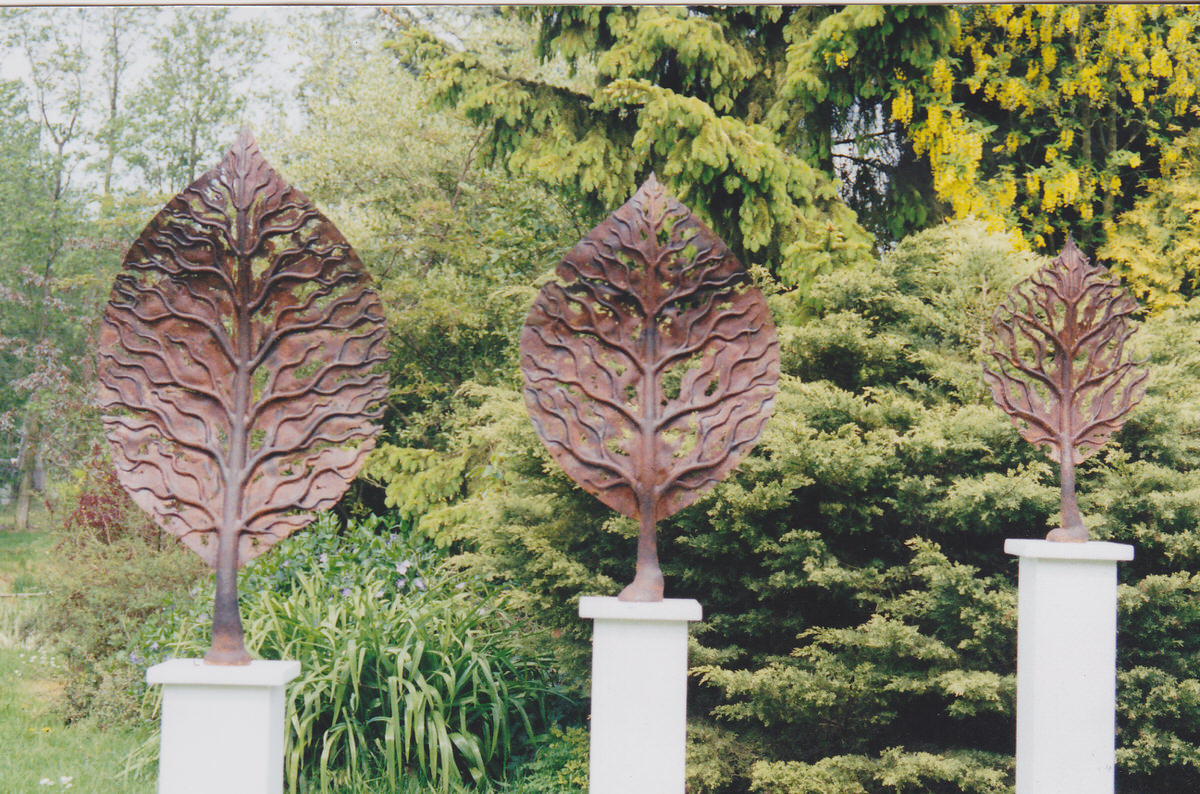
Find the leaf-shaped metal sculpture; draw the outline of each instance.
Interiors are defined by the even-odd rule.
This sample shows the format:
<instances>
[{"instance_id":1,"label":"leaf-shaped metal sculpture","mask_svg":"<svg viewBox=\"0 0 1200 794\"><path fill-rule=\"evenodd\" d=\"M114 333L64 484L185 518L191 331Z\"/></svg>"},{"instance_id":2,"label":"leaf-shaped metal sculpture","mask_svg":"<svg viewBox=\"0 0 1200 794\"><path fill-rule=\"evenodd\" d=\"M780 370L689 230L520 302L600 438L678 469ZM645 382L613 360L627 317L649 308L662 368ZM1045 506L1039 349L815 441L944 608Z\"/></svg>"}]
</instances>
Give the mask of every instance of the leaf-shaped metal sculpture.
<instances>
[{"instance_id":1,"label":"leaf-shaped metal sculpture","mask_svg":"<svg viewBox=\"0 0 1200 794\"><path fill-rule=\"evenodd\" d=\"M379 364L386 358L382 307L354 250L306 196L282 180L266 162L247 130L218 165L170 201L129 249L104 314L98 363L99 399L119 478L137 503L217 570L212 646L205 661L220 664L248 664L236 596L237 568L299 528L341 497L371 448L387 385Z\"/></svg>"},{"instance_id":2,"label":"leaf-shaped metal sculpture","mask_svg":"<svg viewBox=\"0 0 1200 794\"><path fill-rule=\"evenodd\" d=\"M765 299L727 247L651 176L630 200L584 238L557 266L558 280L544 285L530 312L520 340L525 401L541 440L570 476L609 507L640 521L635 581L620 593L621 600L661 601L664 585L657 558L656 521L670 516L722 479L753 446L770 412L779 373L778 341Z\"/></svg>"},{"instance_id":3,"label":"leaf-shaped metal sculpture","mask_svg":"<svg viewBox=\"0 0 1200 794\"><path fill-rule=\"evenodd\" d=\"M1048 533L1048 540L1082 542L1089 537L1080 515L1075 494L1075 465L1087 458L1123 425L1128 412L1143 396L1149 371L1133 360L1125 345L1136 329L1130 318L1138 304L1104 268L1090 264L1069 237L1061 255L1019 284L994 313L988 353L998 365L994 371L985 367L984 376L998 405L1008 413L1026 441L1045 448L1050 458L1059 463L1062 501L1062 526Z\"/></svg>"}]
</instances>

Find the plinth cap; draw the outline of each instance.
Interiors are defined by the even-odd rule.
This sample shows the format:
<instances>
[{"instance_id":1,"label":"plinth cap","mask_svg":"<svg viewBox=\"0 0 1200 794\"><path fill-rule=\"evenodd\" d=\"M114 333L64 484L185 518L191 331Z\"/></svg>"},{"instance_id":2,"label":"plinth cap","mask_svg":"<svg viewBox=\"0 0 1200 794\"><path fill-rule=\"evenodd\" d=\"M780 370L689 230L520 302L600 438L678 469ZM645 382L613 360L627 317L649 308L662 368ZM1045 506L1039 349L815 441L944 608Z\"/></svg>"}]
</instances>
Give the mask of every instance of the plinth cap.
<instances>
[{"instance_id":1,"label":"plinth cap","mask_svg":"<svg viewBox=\"0 0 1200 794\"><path fill-rule=\"evenodd\" d=\"M1033 539L1010 539L1005 540L1004 551L1015 556L1046 559L1090 561L1128 561L1134 558L1134 549L1133 545L1099 541L1077 542L1061 542Z\"/></svg>"},{"instance_id":2,"label":"plinth cap","mask_svg":"<svg viewBox=\"0 0 1200 794\"><path fill-rule=\"evenodd\" d=\"M634 602L622 601L614 597L584 596L579 600L579 614L581 618L595 619L664 622L677 622L698 621L702 619L702 608L699 602L693 599L666 599L656 602Z\"/></svg>"},{"instance_id":3,"label":"plinth cap","mask_svg":"<svg viewBox=\"0 0 1200 794\"><path fill-rule=\"evenodd\" d=\"M207 664L201 659L182 658L170 660L150 667L147 671L147 682L152 685L159 684L175 685L268 687L281 686L298 676L301 670L300 662L293 660L255 660L247 665L219 665Z\"/></svg>"}]
</instances>

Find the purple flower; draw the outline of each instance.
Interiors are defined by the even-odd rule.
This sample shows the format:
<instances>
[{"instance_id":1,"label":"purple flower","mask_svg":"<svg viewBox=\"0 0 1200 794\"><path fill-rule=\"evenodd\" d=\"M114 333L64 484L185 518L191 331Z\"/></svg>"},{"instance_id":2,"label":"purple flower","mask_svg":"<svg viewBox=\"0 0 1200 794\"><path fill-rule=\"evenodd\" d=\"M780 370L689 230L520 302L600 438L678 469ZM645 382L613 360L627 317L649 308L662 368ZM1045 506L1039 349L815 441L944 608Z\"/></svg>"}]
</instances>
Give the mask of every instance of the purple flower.
<instances>
[{"instance_id":1,"label":"purple flower","mask_svg":"<svg viewBox=\"0 0 1200 794\"><path fill-rule=\"evenodd\" d=\"M397 573L402 575L406 574L409 569L413 564L411 560L406 559L399 563L395 566Z\"/></svg>"},{"instance_id":2,"label":"purple flower","mask_svg":"<svg viewBox=\"0 0 1200 794\"><path fill-rule=\"evenodd\" d=\"M396 581L396 586L398 590L404 588L407 583L407 578L398 578Z\"/></svg>"},{"instance_id":3,"label":"purple flower","mask_svg":"<svg viewBox=\"0 0 1200 794\"><path fill-rule=\"evenodd\" d=\"M326 565L328 562L328 553L323 553L319 555L318 560L321 565Z\"/></svg>"},{"instance_id":4,"label":"purple flower","mask_svg":"<svg viewBox=\"0 0 1200 794\"><path fill-rule=\"evenodd\" d=\"M414 587L420 591L426 591L426 585L422 578L419 577L413 580Z\"/></svg>"},{"instance_id":5,"label":"purple flower","mask_svg":"<svg viewBox=\"0 0 1200 794\"><path fill-rule=\"evenodd\" d=\"M340 594L344 597L349 597L352 591L349 587L345 587L341 589Z\"/></svg>"},{"instance_id":6,"label":"purple flower","mask_svg":"<svg viewBox=\"0 0 1200 794\"><path fill-rule=\"evenodd\" d=\"M137 665L141 665L144 661L143 657L142 657L134 651L131 651L129 655L129 661L133 664Z\"/></svg>"}]
</instances>

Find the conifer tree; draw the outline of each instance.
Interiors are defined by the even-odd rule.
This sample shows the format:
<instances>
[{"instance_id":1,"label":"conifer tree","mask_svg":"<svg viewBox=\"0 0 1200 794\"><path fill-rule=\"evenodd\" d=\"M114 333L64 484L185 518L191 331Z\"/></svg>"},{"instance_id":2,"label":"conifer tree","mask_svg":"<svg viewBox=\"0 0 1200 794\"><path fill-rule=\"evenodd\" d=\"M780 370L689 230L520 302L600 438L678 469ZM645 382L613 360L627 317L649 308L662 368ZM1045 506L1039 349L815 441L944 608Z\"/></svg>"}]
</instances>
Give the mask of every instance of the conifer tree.
<instances>
[{"instance_id":1,"label":"conifer tree","mask_svg":"<svg viewBox=\"0 0 1200 794\"><path fill-rule=\"evenodd\" d=\"M876 102L889 96L875 71L863 68L831 92L814 69L835 66L805 46L829 10L766 8L539 7L519 13L537 28L539 66L513 65L490 51L458 49L411 24L401 27L399 45L407 58L430 78L441 101L457 107L487 131L484 149L513 172L528 175L580 198L596 219L622 203L651 172L717 232L748 263L764 264L787 285L806 288L817 274L865 259L872 241L839 194L832 163L839 135L857 135L860 98L866 94ZM878 52L909 52L902 44L923 40L922 59L937 48L917 27L896 23L910 12L878 11L857 21L859 28L872 30Z\"/></svg>"}]
</instances>

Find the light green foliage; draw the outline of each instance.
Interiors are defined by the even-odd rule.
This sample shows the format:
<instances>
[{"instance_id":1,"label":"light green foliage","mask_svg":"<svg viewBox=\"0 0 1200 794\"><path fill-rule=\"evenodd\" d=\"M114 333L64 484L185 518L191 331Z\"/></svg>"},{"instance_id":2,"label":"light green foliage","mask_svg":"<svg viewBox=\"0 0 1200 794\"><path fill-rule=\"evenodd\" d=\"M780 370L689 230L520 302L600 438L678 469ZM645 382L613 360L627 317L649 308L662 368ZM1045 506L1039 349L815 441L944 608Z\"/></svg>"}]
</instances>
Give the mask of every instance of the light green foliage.
<instances>
[{"instance_id":1,"label":"light green foliage","mask_svg":"<svg viewBox=\"0 0 1200 794\"><path fill-rule=\"evenodd\" d=\"M687 732L687 760L686 779L687 790L693 794L706 794L727 789L731 780L744 775L759 755L759 750L751 743L744 740L736 731L709 720L701 720L693 717L689 720ZM691 647L689 654L692 661L704 653L697 647Z\"/></svg>"},{"instance_id":2,"label":"light green foliage","mask_svg":"<svg viewBox=\"0 0 1200 794\"><path fill-rule=\"evenodd\" d=\"M171 194L180 191L207 170L207 163L215 162L230 142L246 106L246 93L236 85L247 77L264 54L264 39L257 24L242 25L230 18L229 8L178 8L151 44L157 60L147 80L138 86L129 103L129 124L121 131L138 143L128 148L125 159L141 172L146 182Z\"/></svg>"},{"instance_id":3,"label":"light green foliage","mask_svg":"<svg viewBox=\"0 0 1200 794\"><path fill-rule=\"evenodd\" d=\"M981 337L996 302L1040 262L974 221L954 221L905 240L872 269L846 269L819 278L816 306L767 284L781 339L783 374L773 413L755 450L731 477L660 527L660 549L670 597L697 597L705 606L706 620L694 630L692 715L717 720L705 729L722 751L695 755L689 785L706 794L761 791L1005 791L1011 784L1015 646L1015 565L1001 550L1005 537L1042 537L1058 518L1058 488L1054 469L1039 451L1023 441L991 401L981 377ZM1188 790L1198 783L1184 747L1194 741L1190 700L1166 701L1171 686L1186 694L1200 673L1191 649L1191 572L1199 570L1194 459L1200 451L1200 345L1191 344L1199 306L1148 321L1135 339L1153 367L1151 391L1118 437L1080 470L1080 505L1094 537L1135 543L1138 559L1124 568L1121 680L1121 790ZM458 417L450 453L474 455L480 475L458 479L468 496L433 509L430 532L464 546L461 563L520 588L519 598L562 634L558 664L584 681L586 646L574 609L578 595L614 593L633 569L635 528L566 480L525 422L515 390L479 389Z\"/></svg>"},{"instance_id":4,"label":"light green foliage","mask_svg":"<svg viewBox=\"0 0 1200 794\"><path fill-rule=\"evenodd\" d=\"M455 502L471 485L476 483L485 462L478 453L478 448L469 446L452 454L433 450L408 448L385 444L372 454L363 472L366 477L377 480L384 484L385 504L407 518L420 521L426 535L443 547L455 539L437 532L437 512Z\"/></svg>"},{"instance_id":5,"label":"light green foliage","mask_svg":"<svg viewBox=\"0 0 1200 794\"><path fill-rule=\"evenodd\" d=\"M392 383L388 424L395 444L416 449L440 449L455 390L464 382L512 382L516 373L517 332L533 292L529 282L552 266L559 255L586 231L570 209L526 179L504 177L482 161L479 136L455 110L435 108L427 100L428 87L403 70L394 53L372 40L370 30L360 32L366 48L353 69L347 69L336 42L328 41L329 31L342 31L345 20L336 15L305 35L309 45L328 56L314 60L305 83L306 127L278 143L284 169L318 204L352 242L377 282L390 326Z\"/></svg>"},{"instance_id":6,"label":"light green foliage","mask_svg":"<svg viewBox=\"0 0 1200 794\"><path fill-rule=\"evenodd\" d=\"M520 776L504 790L512 794L563 794L567 792L585 792L588 786L589 736L585 729L577 727L563 729L556 725L551 727L545 743L538 750L535 758L522 766Z\"/></svg>"},{"instance_id":7,"label":"light green foliage","mask_svg":"<svg viewBox=\"0 0 1200 794\"><path fill-rule=\"evenodd\" d=\"M479 48L458 51L412 25L401 33L401 51L426 72L440 101L456 107L488 133L483 145L513 173L527 175L585 200L592 215L607 213L624 202L651 171L749 262L767 263L787 284L808 288L814 275L863 259L870 242L848 207L839 200L835 183L818 165L798 153L809 128L768 110L792 98L778 94L776 80L788 65L783 32L793 12L769 7L734 9L542 7L519 12L541 32L537 54L546 60L540 71L523 62L498 63ZM808 11L794 11L807 20Z\"/></svg>"},{"instance_id":8,"label":"light green foliage","mask_svg":"<svg viewBox=\"0 0 1200 794\"><path fill-rule=\"evenodd\" d=\"M753 766L751 791L766 794L884 794L906 792L925 794L958 793L993 794L1006 788L1006 772L987 768L1000 760L980 753L952 753L941 755L924 752L906 752L903 747L892 747L882 752L878 758L859 756L842 756L827 758L813 764L789 762L777 763L758 763Z\"/></svg>"},{"instance_id":9,"label":"light green foliage","mask_svg":"<svg viewBox=\"0 0 1200 794\"><path fill-rule=\"evenodd\" d=\"M90 407L88 333L101 290L105 291L117 257L113 253L88 250L93 227L88 221L85 192L77 185L83 149L89 139L89 107L92 72L84 37L92 17L85 9L2 9L2 55L24 73L23 83L6 82L0 90L0 173L0 228L0 362L5 376L0 391L0 457L19 457L18 527L24 528L35 488L40 489L41 473L59 474L84 453L89 435L98 429Z\"/></svg>"},{"instance_id":10,"label":"light green foliage","mask_svg":"<svg viewBox=\"0 0 1200 794\"><path fill-rule=\"evenodd\" d=\"M30 362L20 343L29 344L36 332L36 318L28 309L38 295L28 276L21 273L21 268L32 268L42 257L45 231L39 222L43 220L41 197L47 176L47 169L38 149L38 127L30 120L21 84L15 81L0 82L0 288L3 301L0 305L0 366L7 375L0 382L0 414L6 414L24 403L25 394L13 384L30 371ZM5 457L15 457L16 449L9 438L1 448Z\"/></svg>"},{"instance_id":11,"label":"light green foliage","mask_svg":"<svg viewBox=\"0 0 1200 794\"><path fill-rule=\"evenodd\" d=\"M1160 179L1146 180L1146 192L1109 228L1105 245L1097 252L1115 274L1121 275L1141 301L1154 309L1177 306L1197 294L1197 280L1200 275L1196 264L1200 259L1200 241L1195 232L1200 216L1200 153L1197 149L1198 137L1193 132L1179 148L1185 152L1179 164Z\"/></svg>"},{"instance_id":12,"label":"light green foliage","mask_svg":"<svg viewBox=\"0 0 1200 794\"><path fill-rule=\"evenodd\" d=\"M556 700L544 659L521 651L514 642L518 634L535 633L533 625L519 620L501 595L472 578L447 573L430 545L413 542L402 526L390 526L377 517L351 524L342 534L332 516L324 516L278 551L258 559L245 571L240 586L248 650L262 658L300 660L302 675L291 684L285 771L291 790L331 791L379 776L390 790L417 780L446 793L464 781L479 785L503 776L507 762L525 750L543 726L547 709ZM207 646L210 622L203 612L212 601L207 591L196 601L163 616L139 637L137 655L144 664L164 655L199 656Z\"/></svg>"},{"instance_id":13,"label":"light green foliage","mask_svg":"<svg viewBox=\"0 0 1200 794\"><path fill-rule=\"evenodd\" d=\"M136 712L136 698L142 689L141 676L130 670L128 654L145 621L172 600L181 597L202 574L203 566L194 555L171 540L161 552L138 536L130 534L107 544L90 532L61 536L45 584L50 593L44 603L38 626L63 655L69 669L67 716L72 720L92 716L104 723L132 717Z\"/></svg>"},{"instance_id":14,"label":"light green foliage","mask_svg":"<svg viewBox=\"0 0 1200 794\"><path fill-rule=\"evenodd\" d=\"M48 595L39 600L38 637L46 646L60 652L66 664L65 715L70 720L91 719L101 725L130 719L138 715L138 699L145 686L142 671L131 666L136 639L162 608L186 596L207 569L195 555L156 528L119 485L109 457L98 448L60 489L64 513L48 532L54 551L45 556L39 584Z\"/></svg>"}]
</instances>

